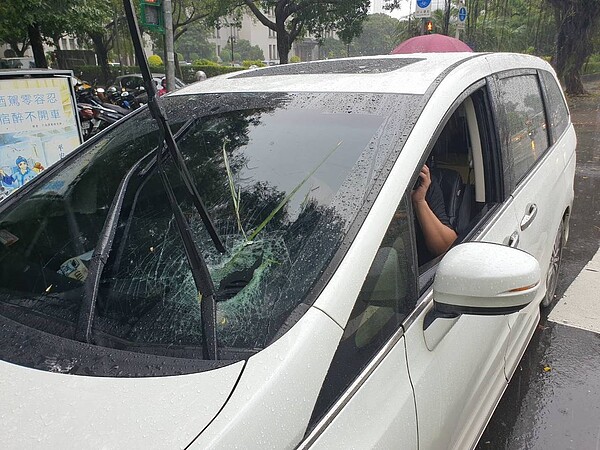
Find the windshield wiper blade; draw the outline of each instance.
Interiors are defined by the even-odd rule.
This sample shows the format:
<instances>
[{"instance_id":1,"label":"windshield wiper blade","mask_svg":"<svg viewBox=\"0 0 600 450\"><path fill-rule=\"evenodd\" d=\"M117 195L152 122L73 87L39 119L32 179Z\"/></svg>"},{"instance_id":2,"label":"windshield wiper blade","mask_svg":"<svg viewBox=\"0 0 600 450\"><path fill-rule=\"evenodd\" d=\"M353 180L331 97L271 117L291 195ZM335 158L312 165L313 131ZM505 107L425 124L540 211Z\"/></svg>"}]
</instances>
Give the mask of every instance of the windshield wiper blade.
<instances>
[{"instance_id":1,"label":"windshield wiper blade","mask_svg":"<svg viewBox=\"0 0 600 450\"><path fill-rule=\"evenodd\" d=\"M201 119L198 118L193 118L187 120L179 129L174 136L175 141L178 141L180 137L184 134L195 124ZM143 177L154 168L156 164L160 162L157 158L155 158L143 168L139 171L139 176ZM155 153L160 155L163 159L166 153L168 153L168 149L163 141L162 149L161 147L160 152L156 151Z\"/></svg>"},{"instance_id":2,"label":"windshield wiper blade","mask_svg":"<svg viewBox=\"0 0 600 450\"><path fill-rule=\"evenodd\" d=\"M158 148L140 158L129 170L121 181L114 198L111 204L100 234L100 238L95 248L91 259L87 277L84 286L84 296L80 311L75 339L85 342L90 343L95 308L100 282L104 267L109 257L121 214L125 195L135 172L146 179L138 186L131 209L131 215L133 213L139 192L148 180L147 176L158 161L154 159L143 168L141 167L149 157L158 152L162 155L164 151L164 146ZM189 119L177 132L174 137L176 141L187 132L196 119ZM121 247L114 262L118 266L113 268L114 273L118 272L119 256L122 251ZM123 232L122 247L128 234L129 221Z\"/></svg>"},{"instance_id":3,"label":"windshield wiper blade","mask_svg":"<svg viewBox=\"0 0 600 450\"><path fill-rule=\"evenodd\" d=\"M108 259L116 231L126 191L130 181L133 175L139 168L148 155L146 155L136 162L121 181L114 199L111 204L100 235L99 241L94 250L88 270L88 275L84 283L84 294L79 315L75 338L80 341L90 343L96 302L98 295L99 285L104 267Z\"/></svg>"},{"instance_id":4,"label":"windshield wiper blade","mask_svg":"<svg viewBox=\"0 0 600 450\"><path fill-rule=\"evenodd\" d=\"M140 48L138 50L135 36L141 40L137 26L137 21L133 7L129 0L124 0L125 9L129 27L140 68L148 96L148 107L151 115L157 123L165 144L157 150L157 164L162 156L164 145L175 163L175 167L181 177L198 213L216 248L221 253L225 253L226 249L220 237L189 171L185 163L183 156L178 148L174 137L166 118L162 104L157 94L155 85L146 59L140 44ZM132 12L133 22L129 19L128 6ZM195 122L194 118L185 124L189 126Z\"/></svg>"},{"instance_id":5,"label":"windshield wiper blade","mask_svg":"<svg viewBox=\"0 0 600 450\"><path fill-rule=\"evenodd\" d=\"M206 262L197 247L190 228L180 208L166 173L161 165L162 153L162 146L158 146L156 160L171 209L174 215L177 227L182 240L186 256L191 267L192 275L199 297L201 313L204 358L218 360L217 347L216 324L216 310L215 289ZM158 98L156 90L142 46L136 15L131 0L123 0L126 16L136 55L148 94L148 107L152 116L156 121L164 141L185 184L217 249L221 252L225 253L225 248L204 205L182 157L165 116L160 99Z\"/></svg>"}]
</instances>

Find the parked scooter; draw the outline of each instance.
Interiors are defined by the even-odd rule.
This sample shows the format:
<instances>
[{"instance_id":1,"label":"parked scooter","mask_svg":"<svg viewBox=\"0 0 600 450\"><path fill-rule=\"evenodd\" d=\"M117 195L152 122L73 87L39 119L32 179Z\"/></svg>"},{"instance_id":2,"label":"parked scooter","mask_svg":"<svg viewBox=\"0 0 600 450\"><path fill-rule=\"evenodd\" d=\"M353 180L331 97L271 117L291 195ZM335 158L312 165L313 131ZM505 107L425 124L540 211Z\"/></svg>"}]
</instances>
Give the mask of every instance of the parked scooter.
<instances>
[{"instance_id":1,"label":"parked scooter","mask_svg":"<svg viewBox=\"0 0 600 450\"><path fill-rule=\"evenodd\" d=\"M76 88L76 97L79 114L84 140L88 139L100 131L124 117L128 114L131 110L108 102L104 89L100 88L95 89L89 85L80 84Z\"/></svg>"},{"instance_id":2,"label":"parked scooter","mask_svg":"<svg viewBox=\"0 0 600 450\"><path fill-rule=\"evenodd\" d=\"M107 98L111 103L119 106L129 110L133 110L139 108L141 105L137 98L136 98L134 94L126 90L119 91L115 86L110 86L106 91Z\"/></svg>"},{"instance_id":3,"label":"parked scooter","mask_svg":"<svg viewBox=\"0 0 600 450\"><path fill-rule=\"evenodd\" d=\"M120 114L123 117L128 114L130 110L121 106L108 102L103 88L99 88L95 89L91 86L87 88L80 86L76 90L77 103L83 103L112 110L116 113Z\"/></svg>"}]
</instances>

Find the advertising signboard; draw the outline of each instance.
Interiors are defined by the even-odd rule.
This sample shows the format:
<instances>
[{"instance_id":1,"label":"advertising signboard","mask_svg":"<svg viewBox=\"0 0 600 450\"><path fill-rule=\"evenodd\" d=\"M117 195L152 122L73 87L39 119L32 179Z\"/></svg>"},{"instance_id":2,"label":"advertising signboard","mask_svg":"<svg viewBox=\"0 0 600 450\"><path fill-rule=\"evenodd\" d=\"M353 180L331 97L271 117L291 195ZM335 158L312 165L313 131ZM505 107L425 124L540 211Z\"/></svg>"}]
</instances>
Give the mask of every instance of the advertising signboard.
<instances>
[{"instance_id":1,"label":"advertising signboard","mask_svg":"<svg viewBox=\"0 0 600 450\"><path fill-rule=\"evenodd\" d=\"M76 106L71 83L70 72L42 71L37 70L32 76L25 71L7 72L0 72L0 201L76 148L81 142Z\"/></svg>"}]
</instances>

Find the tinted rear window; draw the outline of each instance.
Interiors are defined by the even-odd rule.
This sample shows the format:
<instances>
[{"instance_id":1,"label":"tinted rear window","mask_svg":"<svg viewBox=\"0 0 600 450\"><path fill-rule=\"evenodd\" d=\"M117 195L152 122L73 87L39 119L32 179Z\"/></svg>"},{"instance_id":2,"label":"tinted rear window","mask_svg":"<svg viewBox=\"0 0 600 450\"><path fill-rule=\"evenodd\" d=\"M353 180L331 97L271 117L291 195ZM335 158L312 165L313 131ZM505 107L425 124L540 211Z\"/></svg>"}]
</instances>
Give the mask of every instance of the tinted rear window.
<instances>
[{"instance_id":1,"label":"tinted rear window","mask_svg":"<svg viewBox=\"0 0 600 450\"><path fill-rule=\"evenodd\" d=\"M565 103L561 88L558 84L554 76L550 73L545 71L540 72L545 89L548 101L547 103L548 119L554 140L558 139L563 134L567 127L569 122L569 112Z\"/></svg>"}]
</instances>

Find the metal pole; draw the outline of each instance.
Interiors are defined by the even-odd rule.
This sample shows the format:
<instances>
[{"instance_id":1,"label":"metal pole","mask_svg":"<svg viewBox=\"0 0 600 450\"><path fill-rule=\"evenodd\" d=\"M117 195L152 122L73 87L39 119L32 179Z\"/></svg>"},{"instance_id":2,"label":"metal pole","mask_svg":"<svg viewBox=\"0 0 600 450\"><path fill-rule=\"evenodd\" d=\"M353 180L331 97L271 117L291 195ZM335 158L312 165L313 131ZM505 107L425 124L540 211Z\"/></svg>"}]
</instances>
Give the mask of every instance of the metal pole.
<instances>
[{"instance_id":1,"label":"metal pole","mask_svg":"<svg viewBox=\"0 0 600 450\"><path fill-rule=\"evenodd\" d=\"M233 31L234 29L233 25L230 25L230 34L231 52L231 65L234 66L234 38Z\"/></svg>"},{"instance_id":2,"label":"metal pole","mask_svg":"<svg viewBox=\"0 0 600 450\"><path fill-rule=\"evenodd\" d=\"M119 32L117 24L118 24L118 17L116 12L115 10L114 19L114 25L115 41L116 49L118 56L119 65L118 72L121 76L123 73L123 65L120 48Z\"/></svg>"},{"instance_id":3,"label":"metal pole","mask_svg":"<svg viewBox=\"0 0 600 450\"><path fill-rule=\"evenodd\" d=\"M172 10L172 4L171 0L164 0L163 5L163 9L165 25L165 45L166 59L165 64L167 83L167 90L172 92L176 88L175 84L174 49L173 31Z\"/></svg>"}]
</instances>

